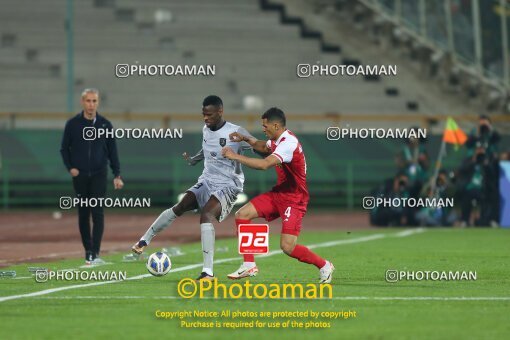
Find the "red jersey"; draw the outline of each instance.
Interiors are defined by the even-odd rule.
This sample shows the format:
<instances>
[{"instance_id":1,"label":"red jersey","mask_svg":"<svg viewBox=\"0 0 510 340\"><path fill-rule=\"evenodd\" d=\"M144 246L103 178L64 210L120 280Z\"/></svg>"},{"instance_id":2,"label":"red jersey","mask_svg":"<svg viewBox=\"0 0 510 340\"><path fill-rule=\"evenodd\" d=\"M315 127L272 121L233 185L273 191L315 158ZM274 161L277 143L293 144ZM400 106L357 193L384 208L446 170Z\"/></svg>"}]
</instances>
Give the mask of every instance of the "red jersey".
<instances>
[{"instance_id":1,"label":"red jersey","mask_svg":"<svg viewBox=\"0 0 510 340\"><path fill-rule=\"evenodd\" d=\"M306 161L302 147L297 138L290 130L285 130L277 141L268 140L265 145L271 150L272 154L282 162L275 166L277 177L277 185L273 187L271 191L276 194L277 200L302 209L306 210L309 199L309 195L306 180Z\"/></svg>"}]
</instances>

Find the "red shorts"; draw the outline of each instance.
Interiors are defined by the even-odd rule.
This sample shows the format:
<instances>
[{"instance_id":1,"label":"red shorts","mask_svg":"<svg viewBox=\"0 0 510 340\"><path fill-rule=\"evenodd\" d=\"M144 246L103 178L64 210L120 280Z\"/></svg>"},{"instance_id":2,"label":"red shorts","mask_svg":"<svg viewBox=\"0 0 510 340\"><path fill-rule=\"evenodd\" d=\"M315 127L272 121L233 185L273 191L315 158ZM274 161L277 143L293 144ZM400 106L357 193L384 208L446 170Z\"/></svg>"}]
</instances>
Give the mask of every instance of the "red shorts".
<instances>
[{"instance_id":1,"label":"red shorts","mask_svg":"<svg viewBox=\"0 0 510 340\"><path fill-rule=\"evenodd\" d=\"M271 192L267 192L253 198L251 201L257 212L259 217L263 217L268 222L280 217L282 218L282 228L281 233L298 236L300 232L302 224L302 219L307 211L301 207L297 207L275 199L275 193Z\"/></svg>"}]
</instances>

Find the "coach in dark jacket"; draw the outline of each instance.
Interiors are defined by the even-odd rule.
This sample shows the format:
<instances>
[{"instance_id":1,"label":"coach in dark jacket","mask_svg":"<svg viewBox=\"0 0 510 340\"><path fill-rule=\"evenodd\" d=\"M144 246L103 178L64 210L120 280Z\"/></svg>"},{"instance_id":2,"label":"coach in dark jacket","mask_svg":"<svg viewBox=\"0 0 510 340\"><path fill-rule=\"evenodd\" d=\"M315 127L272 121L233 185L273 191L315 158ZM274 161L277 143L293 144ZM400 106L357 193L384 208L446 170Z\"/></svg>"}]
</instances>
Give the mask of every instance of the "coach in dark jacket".
<instances>
[{"instance_id":1,"label":"coach in dark jacket","mask_svg":"<svg viewBox=\"0 0 510 340\"><path fill-rule=\"evenodd\" d=\"M97 129L113 129L112 124L105 118L97 113L99 102L99 94L97 89L86 89L82 92L81 101L83 111L67 121L61 145L61 153L64 163L72 177L75 193L78 198L100 198L105 196L107 184L107 169L108 159L115 178L113 182L115 189L121 189L124 185L120 175L120 165L116 145L115 138L107 138L103 136L96 138ZM79 219L79 228L85 252L86 264L101 264L105 262L99 258L100 247L104 228L104 216L103 207L98 206L89 208L81 205L78 207ZM92 216L93 226L92 237L90 229L90 213Z\"/></svg>"}]
</instances>

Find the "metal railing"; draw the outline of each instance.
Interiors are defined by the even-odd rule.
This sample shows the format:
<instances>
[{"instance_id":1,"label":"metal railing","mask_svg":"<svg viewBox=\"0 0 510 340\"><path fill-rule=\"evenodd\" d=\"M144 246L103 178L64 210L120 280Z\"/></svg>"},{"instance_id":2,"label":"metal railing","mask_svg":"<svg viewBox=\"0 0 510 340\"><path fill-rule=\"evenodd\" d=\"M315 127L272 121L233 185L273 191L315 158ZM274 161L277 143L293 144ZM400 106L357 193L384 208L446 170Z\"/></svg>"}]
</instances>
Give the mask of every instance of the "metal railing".
<instances>
[{"instance_id":1,"label":"metal railing","mask_svg":"<svg viewBox=\"0 0 510 340\"><path fill-rule=\"evenodd\" d=\"M407 28L416 35L419 39L448 52L457 59L468 65L472 66L481 77L495 80L510 90L510 51L509 46L508 23L510 15L510 2L506 0L476 0L464 1L442 0L360 0L365 4L388 16L395 22Z\"/></svg>"},{"instance_id":2,"label":"metal railing","mask_svg":"<svg viewBox=\"0 0 510 340\"><path fill-rule=\"evenodd\" d=\"M394 175L396 171L395 163L389 159L373 160L353 160L349 161L334 159L330 160L321 160L321 168L310 163L308 170L308 185L311 197L310 206L317 208L342 209L361 209L362 197L369 195L375 187L382 184L383 180ZM124 169L125 188L120 191L113 191L110 178L109 182L108 197L151 197L152 206L171 206L176 200L178 195L193 185L202 171L202 167L189 167L180 159L127 158L122 160ZM57 167L62 168L61 175L53 178L49 176L36 178L37 174L30 175L30 170L37 164L32 160L4 160L1 168L0 197L0 205L3 209L18 208L52 208L59 209L59 198L63 196L74 196L71 179L60 163ZM275 171L260 171L245 169L245 193L251 197L269 190L275 183ZM144 172L129 170L135 165L144 165ZM444 166L456 166L448 163ZM23 173L21 169L28 170Z\"/></svg>"},{"instance_id":3,"label":"metal railing","mask_svg":"<svg viewBox=\"0 0 510 340\"><path fill-rule=\"evenodd\" d=\"M324 122L324 126L339 126L343 123L352 123L357 122L378 124L398 122L404 124L419 126L425 128L430 128L438 124L442 131L442 123L448 115L455 117L456 122L462 125L474 126L478 119L478 112L455 114L437 114L433 115L415 114L371 114L325 113L295 114L291 112L286 115L292 118L293 124L310 122L311 123ZM182 122L196 122L203 123L203 119L199 113L160 113L106 112L106 117L116 125L126 123L141 125L150 122L152 127L156 123L163 128L168 128L173 124L178 124ZM53 112L0 112L0 120L7 129L16 129L19 122L27 121L31 122L38 121L51 122L62 125L76 113ZM257 131L260 127L260 113L228 113L228 119L242 125L249 130ZM496 114L491 116L491 120L495 123L510 123L510 115ZM203 124L197 124L196 129L201 131ZM51 125L55 128L60 125Z\"/></svg>"}]
</instances>

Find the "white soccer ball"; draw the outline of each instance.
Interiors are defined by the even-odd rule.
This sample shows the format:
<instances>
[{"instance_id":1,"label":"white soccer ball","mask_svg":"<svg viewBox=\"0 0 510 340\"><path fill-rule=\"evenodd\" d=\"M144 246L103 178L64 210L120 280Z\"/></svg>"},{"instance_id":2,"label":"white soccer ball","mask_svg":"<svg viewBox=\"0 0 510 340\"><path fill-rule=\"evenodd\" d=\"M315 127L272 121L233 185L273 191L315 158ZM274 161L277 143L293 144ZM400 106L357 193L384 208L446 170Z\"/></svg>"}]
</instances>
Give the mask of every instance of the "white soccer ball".
<instances>
[{"instance_id":1,"label":"white soccer ball","mask_svg":"<svg viewBox=\"0 0 510 340\"><path fill-rule=\"evenodd\" d=\"M147 261L146 266L149 272L150 273L155 276L162 276L166 274L170 271L171 267L171 261L168 255L162 252L157 252L150 255Z\"/></svg>"}]
</instances>

